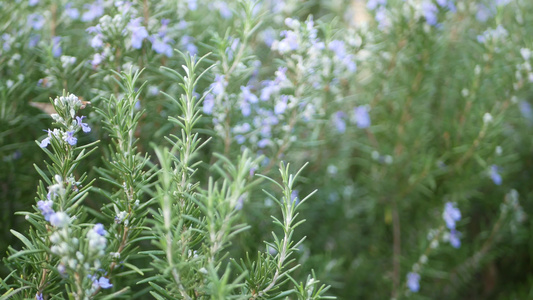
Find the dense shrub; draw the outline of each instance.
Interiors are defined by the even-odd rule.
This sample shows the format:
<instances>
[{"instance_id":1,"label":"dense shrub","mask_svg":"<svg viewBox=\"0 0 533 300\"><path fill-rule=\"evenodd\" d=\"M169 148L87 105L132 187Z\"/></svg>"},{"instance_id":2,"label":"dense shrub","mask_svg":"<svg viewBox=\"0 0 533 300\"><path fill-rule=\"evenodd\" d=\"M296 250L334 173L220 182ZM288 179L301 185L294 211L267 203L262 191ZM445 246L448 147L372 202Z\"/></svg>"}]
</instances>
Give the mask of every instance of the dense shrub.
<instances>
[{"instance_id":1,"label":"dense shrub","mask_svg":"<svg viewBox=\"0 0 533 300\"><path fill-rule=\"evenodd\" d=\"M0 299L111 299L326 299L401 299L527 299L533 294L531 231L531 156L533 27L533 2L526 0L431 0L243 1L171 0L149 1L16 0L0 2L0 138L1 251L4 263L0 270Z\"/></svg>"}]
</instances>

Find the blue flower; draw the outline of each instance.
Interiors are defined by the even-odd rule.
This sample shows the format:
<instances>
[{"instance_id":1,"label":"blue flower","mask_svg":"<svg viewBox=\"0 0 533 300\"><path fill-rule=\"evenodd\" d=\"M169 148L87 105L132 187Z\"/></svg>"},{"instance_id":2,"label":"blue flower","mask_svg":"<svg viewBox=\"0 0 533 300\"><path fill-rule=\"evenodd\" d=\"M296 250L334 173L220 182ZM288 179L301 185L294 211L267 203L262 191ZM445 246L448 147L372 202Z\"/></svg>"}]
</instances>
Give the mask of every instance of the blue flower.
<instances>
[{"instance_id":1,"label":"blue flower","mask_svg":"<svg viewBox=\"0 0 533 300\"><path fill-rule=\"evenodd\" d=\"M53 205L53 201L51 200L47 200L45 201L41 200L37 202L37 207L41 212L41 213L44 217L46 221L50 221L50 218L55 212L52 207Z\"/></svg>"},{"instance_id":2,"label":"blue flower","mask_svg":"<svg viewBox=\"0 0 533 300\"><path fill-rule=\"evenodd\" d=\"M246 86L241 86L240 88L242 92L242 96L244 101L246 102L253 103L257 103L258 101L258 97L254 94L250 92L250 88Z\"/></svg>"},{"instance_id":3,"label":"blue flower","mask_svg":"<svg viewBox=\"0 0 533 300\"><path fill-rule=\"evenodd\" d=\"M251 113L251 108L250 103L245 101L241 101L240 106L241 112L243 116L248 117Z\"/></svg>"},{"instance_id":4,"label":"blue flower","mask_svg":"<svg viewBox=\"0 0 533 300\"><path fill-rule=\"evenodd\" d=\"M40 0L29 0L29 6L34 6L38 4Z\"/></svg>"},{"instance_id":5,"label":"blue flower","mask_svg":"<svg viewBox=\"0 0 533 300\"><path fill-rule=\"evenodd\" d=\"M105 57L104 55L99 53L95 53L92 60L91 61L92 66L95 67L101 63Z\"/></svg>"},{"instance_id":6,"label":"blue flower","mask_svg":"<svg viewBox=\"0 0 533 300\"><path fill-rule=\"evenodd\" d=\"M445 207L445 209L443 213L443 219L445 220L446 224L446 225L449 229L454 230L455 228L455 223L461 219L461 214L459 209L455 207L453 203L449 202L446 202Z\"/></svg>"},{"instance_id":7,"label":"blue flower","mask_svg":"<svg viewBox=\"0 0 533 300\"><path fill-rule=\"evenodd\" d=\"M273 81L267 80L262 83L264 87L263 88L261 91L260 99L263 101L266 101L270 99L271 95L277 93L280 89L280 87Z\"/></svg>"},{"instance_id":8,"label":"blue flower","mask_svg":"<svg viewBox=\"0 0 533 300\"><path fill-rule=\"evenodd\" d=\"M35 298L37 300L43 300L43 296L42 293L38 293L40 292L36 293Z\"/></svg>"},{"instance_id":9,"label":"blue flower","mask_svg":"<svg viewBox=\"0 0 533 300\"><path fill-rule=\"evenodd\" d=\"M65 141L72 146L75 146L77 142L77 138L73 136L74 132L75 131L68 131L66 132L67 134L65 138Z\"/></svg>"},{"instance_id":10,"label":"blue flower","mask_svg":"<svg viewBox=\"0 0 533 300\"><path fill-rule=\"evenodd\" d=\"M212 114L215 102L214 96L210 93L206 95L203 102L203 112L206 114L210 115Z\"/></svg>"},{"instance_id":11,"label":"blue flower","mask_svg":"<svg viewBox=\"0 0 533 300\"><path fill-rule=\"evenodd\" d=\"M81 20L84 22L89 22L103 15L104 14L104 10L103 1L101 0L97 0L91 4L87 4L83 6L87 9L87 11L83 13Z\"/></svg>"},{"instance_id":12,"label":"blue flower","mask_svg":"<svg viewBox=\"0 0 533 300\"><path fill-rule=\"evenodd\" d=\"M371 124L371 120L369 115L368 110L365 106L359 106L354 109L355 120L356 122L357 127L362 128L360 129L368 128Z\"/></svg>"},{"instance_id":13,"label":"blue flower","mask_svg":"<svg viewBox=\"0 0 533 300\"><path fill-rule=\"evenodd\" d=\"M87 123L83 123L83 118L84 120L85 116L80 117L76 116L76 119L79 127L80 125L84 133L85 131L86 133L91 131L91 129Z\"/></svg>"},{"instance_id":14,"label":"blue flower","mask_svg":"<svg viewBox=\"0 0 533 300\"><path fill-rule=\"evenodd\" d=\"M378 6L385 6L387 4L387 0L368 0L367 5L367 9L371 10L375 10Z\"/></svg>"},{"instance_id":15,"label":"blue flower","mask_svg":"<svg viewBox=\"0 0 533 300\"><path fill-rule=\"evenodd\" d=\"M222 1L216 1L214 5L219 11L219 12L222 17L222 18L227 19L231 18L232 14L232 12L230 8L228 6L226 2Z\"/></svg>"},{"instance_id":16,"label":"blue flower","mask_svg":"<svg viewBox=\"0 0 533 300\"><path fill-rule=\"evenodd\" d=\"M38 14L31 14L27 16L27 21L33 29L38 30L42 28L44 26L45 20L43 16Z\"/></svg>"},{"instance_id":17,"label":"blue flower","mask_svg":"<svg viewBox=\"0 0 533 300\"><path fill-rule=\"evenodd\" d=\"M97 33L91 40L91 47L95 49L97 49L103 47L104 43L103 42L103 34L99 33Z\"/></svg>"},{"instance_id":18,"label":"blue flower","mask_svg":"<svg viewBox=\"0 0 533 300\"><path fill-rule=\"evenodd\" d=\"M93 287L97 288L108 289L106 288L111 288L113 285L110 283L108 278L101 276L98 280L95 275L93 275L88 277L93 280Z\"/></svg>"},{"instance_id":19,"label":"blue flower","mask_svg":"<svg viewBox=\"0 0 533 300\"><path fill-rule=\"evenodd\" d=\"M278 67L277 71L275 73L275 77L276 75L274 82L277 84L279 84L287 80L286 71L287 73L287 67Z\"/></svg>"},{"instance_id":20,"label":"blue flower","mask_svg":"<svg viewBox=\"0 0 533 300\"><path fill-rule=\"evenodd\" d=\"M291 51L299 49L298 36L295 32L291 31L282 31L280 35L283 39L279 41L275 41L272 46L273 50L277 50L282 54Z\"/></svg>"},{"instance_id":21,"label":"blue flower","mask_svg":"<svg viewBox=\"0 0 533 300\"><path fill-rule=\"evenodd\" d=\"M145 27L140 24L142 20L142 18L135 18L137 19L133 19L128 23L127 28L131 33L132 38L131 39L131 46L136 49L140 49L142 45L142 41L149 36L147 31Z\"/></svg>"},{"instance_id":22,"label":"blue flower","mask_svg":"<svg viewBox=\"0 0 533 300\"><path fill-rule=\"evenodd\" d=\"M28 44L29 49L30 48L34 48L37 45L40 40L40 35L38 34L32 34L30 37Z\"/></svg>"},{"instance_id":23,"label":"blue flower","mask_svg":"<svg viewBox=\"0 0 533 300\"><path fill-rule=\"evenodd\" d=\"M337 57L341 60L346 56L346 51L344 42L339 40L332 40L328 45L328 49L334 52Z\"/></svg>"},{"instance_id":24,"label":"blue flower","mask_svg":"<svg viewBox=\"0 0 533 300\"><path fill-rule=\"evenodd\" d=\"M196 9L197 11L198 3L197 5L197 0L187 0L189 10L195 11Z\"/></svg>"},{"instance_id":25,"label":"blue flower","mask_svg":"<svg viewBox=\"0 0 533 300\"><path fill-rule=\"evenodd\" d=\"M290 98L286 95L282 95L281 94L280 99L276 104L274 108L274 112L276 115L283 114L285 111L287 107L288 98Z\"/></svg>"},{"instance_id":26,"label":"blue flower","mask_svg":"<svg viewBox=\"0 0 533 300\"><path fill-rule=\"evenodd\" d=\"M490 169L490 176L493 182L497 185L501 185L502 183L502 178L500 174L498 172L498 168L496 165L492 165Z\"/></svg>"},{"instance_id":27,"label":"blue flower","mask_svg":"<svg viewBox=\"0 0 533 300\"><path fill-rule=\"evenodd\" d=\"M100 279L98 281L100 287L104 289L111 288L113 286L109 281L109 279L104 277L100 277Z\"/></svg>"},{"instance_id":28,"label":"blue flower","mask_svg":"<svg viewBox=\"0 0 533 300\"><path fill-rule=\"evenodd\" d=\"M72 3L67 3L65 6L65 12L70 18L74 20L79 18L79 10L76 8L72 8Z\"/></svg>"},{"instance_id":29,"label":"blue flower","mask_svg":"<svg viewBox=\"0 0 533 300\"><path fill-rule=\"evenodd\" d=\"M105 236L107 233L107 232L104 228L103 224L100 223L96 223L98 224L95 224L93 228L94 232L95 232L101 236Z\"/></svg>"},{"instance_id":30,"label":"blue flower","mask_svg":"<svg viewBox=\"0 0 533 300\"><path fill-rule=\"evenodd\" d=\"M378 29L383 30L388 28L392 25L389 16L387 15L387 11L385 7L384 6L380 6L376 11L375 19L378 23Z\"/></svg>"},{"instance_id":31,"label":"blue flower","mask_svg":"<svg viewBox=\"0 0 533 300\"><path fill-rule=\"evenodd\" d=\"M152 43L152 48L156 53L165 55L168 57L172 57L173 53L173 49L169 42L173 41L172 40L166 36L162 38L159 38L155 36L153 36L149 39Z\"/></svg>"},{"instance_id":32,"label":"blue flower","mask_svg":"<svg viewBox=\"0 0 533 300\"><path fill-rule=\"evenodd\" d=\"M45 148L49 145L51 141L50 142L51 135L51 131L52 130L48 129L48 137L47 137L41 141L40 146L41 148Z\"/></svg>"},{"instance_id":33,"label":"blue flower","mask_svg":"<svg viewBox=\"0 0 533 300\"><path fill-rule=\"evenodd\" d=\"M263 139L261 139L257 144L259 148L265 148L270 142L270 140L265 138Z\"/></svg>"},{"instance_id":34,"label":"blue flower","mask_svg":"<svg viewBox=\"0 0 533 300\"><path fill-rule=\"evenodd\" d=\"M54 57L58 57L61 56L62 52L62 49L60 43L61 39L62 38L57 36L52 38L52 53Z\"/></svg>"},{"instance_id":35,"label":"blue flower","mask_svg":"<svg viewBox=\"0 0 533 300\"><path fill-rule=\"evenodd\" d=\"M217 96L223 93L228 83L227 82L225 79L224 75L215 75L215 79L213 83L211 84L212 92L215 96Z\"/></svg>"},{"instance_id":36,"label":"blue flower","mask_svg":"<svg viewBox=\"0 0 533 300\"><path fill-rule=\"evenodd\" d=\"M411 272L407 274L407 285L409 289L413 292L418 292L420 288L419 282L420 280L420 276L419 274L414 272Z\"/></svg>"},{"instance_id":37,"label":"blue flower","mask_svg":"<svg viewBox=\"0 0 533 300\"><path fill-rule=\"evenodd\" d=\"M461 233L457 231L454 229L453 228L450 232L450 235L449 240L451 245L455 248L459 248L461 245L460 238L459 240Z\"/></svg>"},{"instance_id":38,"label":"blue flower","mask_svg":"<svg viewBox=\"0 0 533 300\"><path fill-rule=\"evenodd\" d=\"M437 24L438 19L437 18L438 9L436 5L434 3L427 1L426 1L422 3L422 11L427 23L428 24L433 26Z\"/></svg>"},{"instance_id":39,"label":"blue flower","mask_svg":"<svg viewBox=\"0 0 533 300\"><path fill-rule=\"evenodd\" d=\"M195 55L198 53L198 49L193 42L194 42L194 38L190 36L186 35L182 36L182 37L180 42L183 47L191 54L189 55Z\"/></svg>"}]
</instances>

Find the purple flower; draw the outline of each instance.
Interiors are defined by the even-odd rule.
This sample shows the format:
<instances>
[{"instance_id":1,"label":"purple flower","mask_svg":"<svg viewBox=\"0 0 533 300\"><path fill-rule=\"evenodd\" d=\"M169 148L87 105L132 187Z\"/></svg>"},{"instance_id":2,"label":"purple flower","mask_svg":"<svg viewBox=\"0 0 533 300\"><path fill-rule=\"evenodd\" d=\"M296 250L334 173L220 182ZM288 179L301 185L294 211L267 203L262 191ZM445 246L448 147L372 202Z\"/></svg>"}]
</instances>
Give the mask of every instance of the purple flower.
<instances>
[{"instance_id":1,"label":"purple flower","mask_svg":"<svg viewBox=\"0 0 533 300\"><path fill-rule=\"evenodd\" d=\"M280 99L276 104L274 109L274 113L277 115L282 114L284 113L287 107L288 98L290 98L286 95L282 95L281 94Z\"/></svg>"},{"instance_id":2,"label":"purple flower","mask_svg":"<svg viewBox=\"0 0 533 300\"><path fill-rule=\"evenodd\" d=\"M65 141L71 145L71 146L75 146L77 142L77 138L73 136L74 132L75 131L67 131L67 136L65 137Z\"/></svg>"},{"instance_id":3,"label":"purple flower","mask_svg":"<svg viewBox=\"0 0 533 300\"><path fill-rule=\"evenodd\" d=\"M9 34L5 33L3 35L2 33L2 38L4 41L3 47L4 51L9 51L11 49L11 45L12 41L11 40L11 36Z\"/></svg>"},{"instance_id":4,"label":"purple flower","mask_svg":"<svg viewBox=\"0 0 533 300\"><path fill-rule=\"evenodd\" d=\"M387 4L387 0L368 0L367 4L367 8L370 10L374 10L375 9L379 6L385 6Z\"/></svg>"},{"instance_id":5,"label":"purple flower","mask_svg":"<svg viewBox=\"0 0 533 300\"><path fill-rule=\"evenodd\" d=\"M103 47L104 43L103 42L103 34L99 33L97 33L91 40L91 47L95 49L97 49Z\"/></svg>"},{"instance_id":6,"label":"purple flower","mask_svg":"<svg viewBox=\"0 0 533 300\"><path fill-rule=\"evenodd\" d=\"M437 17L438 10L437 6L433 3L428 1L426 1L422 3L422 11L427 23L432 26L436 25L438 20Z\"/></svg>"},{"instance_id":7,"label":"purple flower","mask_svg":"<svg viewBox=\"0 0 533 300\"><path fill-rule=\"evenodd\" d=\"M240 106L241 111L243 116L248 117L251 113L251 108L250 103L245 101L241 101Z\"/></svg>"},{"instance_id":8,"label":"purple flower","mask_svg":"<svg viewBox=\"0 0 533 300\"><path fill-rule=\"evenodd\" d=\"M84 22L89 22L103 15L104 14L104 10L103 1L101 0L97 0L91 4L87 4L83 6L87 9L87 11L83 13L81 20Z\"/></svg>"},{"instance_id":9,"label":"purple flower","mask_svg":"<svg viewBox=\"0 0 533 300\"><path fill-rule=\"evenodd\" d=\"M339 133L344 133L346 130L346 122L343 120L345 116L344 112L340 111L337 111L333 116L333 122L336 128Z\"/></svg>"},{"instance_id":10,"label":"purple flower","mask_svg":"<svg viewBox=\"0 0 533 300\"><path fill-rule=\"evenodd\" d=\"M275 41L272 45L272 49L274 50L278 50L281 54L291 51L296 50L299 48L298 40L298 36L295 32L291 31L282 31L280 35L283 39L279 41Z\"/></svg>"},{"instance_id":11,"label":"purple flower","mask_svg":"<svg viewBox=\"0 0 533 300\"><path fill-rule=\"evenodd\" d=\"M50 218L55 212L52 207L53 205L53 201L51 200L47 200L45 201L41 200L37 202L37 207L41 212L41 213L44 217L46 221L50 221Z\"/></svg>"},{"instance_id":12,"label":"purple flower","mask_svg":"<svg viewBox=\"0 0 533 300\"><path fill-rule=\"evenodd\" d=\"M243 144L246 140L246 138L242 135L238 134L240 135L236 135L235 137L235 141L236 140L238 144Z\"/></svg>"},{"instance_id":13,"label":"purple flower","mask_svg":"<svg viewBox=\"0 0 533 300\"><path fill-rule=\"evenodd\" d=\"M140 24L142 20L142 18L135 18L137 19L133 19L128 23L127 28L131 33L131 43L132 47L136 49L140 49L142 45L142 41L149 36L147 31L145 27Z\"/></svg>"},{"instance_id":14,"label":"purple flower","mask_svg":"<svg viewBox=\"0 0 533 300\"><path fill-rule=\"evenodd\" d=\"M291 194L291 202L295 204L298 204L299 202L299 197L298 199L299 193L299 191L297 190L293 190Z\"/></svg>"},{"instance_id":15,"label":"purple flower","mask_svg":"<svg viewBox=\"0 0 533 300\"><path fill-rule=\"evenodd\" d=\"M94 67L100 64L102 64L101 63L105 57L104 55L99 53L95 53L92 60L91 61L92 66Z\"/></svg>"},{"instance_id":16,"label":"purple flower","mask_svg":"<svg viewBox=\"0 0 533 300\"><path fill-rule=\"evenodd\" d=\"M38 43L40 39L40 35L38 34L32 34L30 37L28 44L29 49L30 48L34 48Z\"/></svg>"},{"instance_id":17,"label":"purple flower","mask_svg":"<svg viewBox=\"0 0 533 300\"><path fill-rule=\"evenodd\" d=\"M387 29L388 28L392 25L390 19L384 6L380 6L376 11L375 19L378 23L378 29L383 30Z\"/></svg>"},{"instance_id":18,"label":"purple flower","mask_svg":"<svg viewBox=\"0 0 533 300\"><path fill-rule=\"evenodd\" d=\"M276 36L276 32L275 31L272 27L268 27L267 29L263 30L260 34L264 43L266 44L266 46L270 48L275 40Z\"/></svg>"},{"instance_id":19,"label":"purple flower","mask_svg":"<svg viewBox=\"0 0 533 300\"><path fill-rule=\"evenodd\" d=\"M490 176L493 182L497 185L501 185L502 183L502 178L500 174L498 172L498 168L496 165L492 165L490 169Z\"/></svg>"},{"instance_id":20,"label":"purple flower","mask_svg":"<svg viewBox=\"0 0 533 300\"><path fill-rule=\"evenodd\" d=\"M263 88L261 91L260 99L263 101L266 101L270 99L271 95L277 93L280 89L280 88L274 81L270 81L268 80L263 82L264 87Z\"/></svg>"},{"instance_id":21,"label":"purple flower","mask_svg":"<svg viewBox=\"0 0 533 300\"><path fill-rule=\"evenodd\" d=\"M246 86L242 86L240 87L242 94L243 100L246 102L253 103L257 103L258 101L258 97L250 91L250 88Z\"/></svg>"},{"instance_id":22,"label":"purple flower","mask_svg":"<svg viewBox=\"0 0 533 300\"><path fill-rule=\"evenodd\" d=\"M76 8L72 8L72 3L67 3L65 6L65 12L70 18L74 20L79 18L79 10Z\"/></svg>"},{"instance_id":23,"label":"purple flower","mask_svg":"<svg viewBox=\"0 0 533 300\"><path fill-rule=\"evenodd\" d=\"M414 272L411 272L407 274L407 285L409 289L413 292L418 292L420 287L419 283L420 279L420 275L419 274Z\"/></svg>"},{"instance_id":24,"label":"purple flower","mask_svg":"<svg viewBox=\"0 0 533 300\"><path fill-rule=\"evenodd\" d=\"M33 29L38 30L42 28L44 26L45 20L43 16L38 14L31 14L27 16L27 21Z\"/></svg>"},{"instance_id":25,"label":"purple flower","mask_svg":"<svg viewBox=\"0 0 533 300\"><path fill-rule=\"evenodd\" d=\"M97 234L101 236L105 236L107 233L107 232L104 228L103 224L99 223L95 224L92 230L97 233Z\"/></svg>"},{"instance_id":26,"label":"purple flower","mask_svg":"<svg viewBox=\"0 0 533 300\"><path fill-rule=\"evenodd\" d=\"M334 52L337 57L341 60L346 56L346 54L345 45L343 41L337 40L332 40L328 45L328 49Z\"/></svg>"},{"instance_id":27,"label":"purple flower","mask_svg":"<svg viewBox=\"0 0 533 300\"><path fill-rule=\"evenodd\" d=\"M455 248L459 248L461 244L460 239L460 232L459 232L454 229L453 228L450 232L449 240L451 245Z\"/></svg>"},{"instance_id":28,"label":"purple flower","mask_svg":"<svg viewBox=\"0 0 533 300\"><path fill-rule=\"evenodd\" d=\"M35 299L38 300L43 300L43 298L42 293L38 293L40 292L36 293Z\"/></svg>"},{"instance_id":29,"label":"purple flower","mask_svg":"<svg viewBox=\"0 0 533 300\"><path fill-rule=\"evenodd\" d=\"M93 281L93 287L97 288L99 287L104 289L111 288L113 285L110 283L108 278L104 277L103 276L98 279L96 279L96 276L92 275L94 276L89 276Z\"/></svg>"},{"instance_id":30,"label":"purple flower","mask_svg":"<svg viewBox=\"0 0 533 300\"><path fill-rule=\"evenodd\" d=\"M188 0L187 2L189 10L196 11L198 7L197 0Z\"/></svg>"},{"instance_id":31,"label":"purple flower","mask_svg":"<svg viewBox=\"0 0 533 300\"><path fill-rule=\"evenodd\" d=\"M51 132L49 128L48 131L48 137L47 137L41 141L40 146L41 148L45 148L50 144L51 140L50 141L51 136Z\"/></svg>"},{"instance_id":32,"label":"purple flower","mask_svg":"<svg viewBox=\"0 0 533 300\"><path fill-rule=\"evenodd\" d=\"M214 96L210 93L206 95L203 102L203 112L208 115L210 115L212 114L215 102L215 100Z\"/></svg>"},{"instance_id":33,"label":"purple flower","mask_svg":"<svg viewBox=\"0 0 533 300\"><path fill-rule=\"evenodd\" d=\"M446 224L446 225L449 229L454 230L455 228L455 223L461 219L461 214L459 209L455 207L453 203L449 202L446 202L445 207L445 209L443 213L443 219L445 220Z\"/></svg>"},{"instance_id":34,"label":"purple flower","mask_svg":"<svg viewBox=\"0 0 533 300\"><path fill-rule=\"evenodd\" d=\"M28 6L34 6L38 4L40 0L29 0L28 4L30 5Z\"/></svg>"},{"instance_id":35,"label":"purple flower","mask_svg":"<svg viewBox=\"0 0 533 300\"><path fill-rule=\"evenodd\" d=\"M173 50L171 45L168 43L172 41L172 40L166 36L162 38L159 38L155 36L152 36L151 40L152 44L152 48L156 53L165 55L168 57L172 57L173 53Z\"/></svg>"},{"instance_id":36,"label":"purple flower","mask_svg":"<svg viewBox=\"0 0 533 300\"><path fill-rule=\"evenodd\" d=\"M182 36L182 37L180 42L183 47L191 54L189 55L195 55L198 53L198 49L194 44L194 38L190 36L186 35Z\"/></svg>"},{"instance_id":37,"label":"purple flower","mask_svg":"<svg viewBox=\"0 0 533 300\"><path fill-rule=\"evenodd\" d=\"M227 85L228 84L226 80L225 79L224 75L215 75L215 78L213 83L211 84L212 92L215 96L217 96L223 93L224 93L225 88Z\"/></svg>"},{"instance_id":38,"label":"purple flower","mask_svg":"<svg viewBox=\"0 0 533 300\"><path fill-rule=\"evenodd\" d=\"M371 120L369 115L368 110L365 106L359 106L354 109L355 120L356 122L356 126L362 129L364 128L368 128L371 124Z\"/></svg>"},{"instance_id":39,"label":"purple flower","mask_svg":"<svg viewBox=\"0 0 533 300\"><path fill-rule=\"evenodd\" d=\"M270 140L266 138L262 139L257 143L257 144L259 148L265 148L270 142Z\"/></svg>"},{"instance_id":40,"label":"purple flower","mask_svg":"<svg viewBox=\"0 0 533 300\"><path fill-rule=\"evenodd\" d=\"M276 76L274 82L277 84L279 84L287 80L286 71L287 73L287 67L278 67L277 71L275 73Z\"/></svg>"},{"instance_id":41,"label":"purple flower","mask_svg":"<svg viewBox=\"0 0 533 300\"><path fill-rule=\"evenodd\" d=\"M79 127L80 125L84 133L85 131L86 133L91 131L91 129L87 123L83 123L83 119L87 117L84 116L80 117L76 116L76 119Z\"/></svg>"},{"instance_id":42,"label":"purple flower","mask_svg":"<svg viewBox=\"0 0 533 300\"><path fill-rule=\"evenodd\" d=\"M218 1L214 3L215 8L219 10L219 12L222 17L222 18L227 19L231 18L232 14L232 12L230 8L228 6L226 2L222 1Z\"/></svg>"},{"instance_id":43,"label":"purple flower","mask_svg":"<svg viewBox=\"0 0 533 300\"><path fill-rule=\"evenodd\" d=\"M58 57L61 56L62 52L62 49L60 44L61 38L61 37L56 36L52 38L52 53L54 57Z\"/></svg>"},{"instance_id":44,"label":"purple flower","mask_svg":"<svg viewBox=\"0 0 533 300\"><path fill-rule=\"evenodd\" d=\"M113 286L109 281L109 279L104 277L100 277L100 279L98 281L100 287L104 289L111 288Z\"/></svg>"}]
</instances>

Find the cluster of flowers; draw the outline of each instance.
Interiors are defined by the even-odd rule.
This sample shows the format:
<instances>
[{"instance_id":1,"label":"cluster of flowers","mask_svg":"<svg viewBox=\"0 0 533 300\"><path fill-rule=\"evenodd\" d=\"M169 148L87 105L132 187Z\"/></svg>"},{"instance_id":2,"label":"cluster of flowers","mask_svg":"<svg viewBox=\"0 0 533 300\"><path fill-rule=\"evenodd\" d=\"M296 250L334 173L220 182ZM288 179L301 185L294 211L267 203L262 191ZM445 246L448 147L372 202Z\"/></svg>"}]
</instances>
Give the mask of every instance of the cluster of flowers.
<instances>
[{"instance_id":1,"label":"cluster of flowers","mask_svg":"<svg viewBox=\"0 0 533 300\"><path fill-rule=\"evenodd\" d=\"M442 216L449 231L443 235L443 239L450 242L451 245L455 248L459 248L461 244L460 237L461 233L456 230L456 222L461 219L461 214L460 210L456 207L454 203L450 202L446 202ZM419 262L414 265L412 271L407 274L407 279L406 284L410 291L414 292L418 292L420 288L420 278L419 270L421 265L426 263L428 259L425 254L420 257ZM436 248L438 244L438 240L434 238L431 243L431 248Z\"/></svg>"},{"instance_id":2,"label":"cluster of flowers","mask_svg":"<svg viewBox=\"0 0 533 300\"><path fill-rule=\"evenodd\" d=\"M449 11L455 13L456 11L455 0L426 0L420 1L406 0L402 11L412 11L415 18L424 20L427 25L434 26L438 26L439 14ZM393 18L391 12L387 8L387 0L369 0L367 3L368 10L375 12L375 19L378 25L378 29L383 30L389 29L392 25Z\"/></svg>"},{"instance_id":3,"label":"cluster of flowers","mask_svg":"<svg viewBox=\"0 0 533 300\"><path fill-rule=\"evenodd\" d=\"M55 138L60 141L64 141L74 147L77 143L77 138L73 135L81 129L85 133L91 132L91 128L88 124L83 122L84 116L75 116L76 112L85 105L80 101L78 97L73 94L68 94L70 95L58 97L54 100L54 104L58 111L67 112L69 113L66 115L62 115L55 113L51 115L56 122L64 126L67 129L47 129L48 136L40 142L40 147L45 148L51 143L51 139Z\"/></svg>"},{"instance_id":4,"label":"cluster of flowers","mask_svg":"<svg viewBox=\"0 0 533 300\"><path fill-rule=\"evenodd\" d=\"M272 79L258 80L258 71L261 66L260 61L253 61L252 65L255 70L247 84L240 87L240 93L232 94L227 92L228 78L223 74L216 75L214 80L205 96L203 111L206 115L212 115L215 130L223 134L225 127L224 123L235 102L240 109L241 121L232 127L233 138L237 143L260 151L268 146L282 143L278 133L288 132L292 134L293 127L287 125L293 117L308 123L319 114L326 112L320 111L324 99L313 92L327 88L335 94L339 94L339 80L353 75L357 68L355 55L347 50L360 46L361 41L356 39L353 41L333 40L326 43L318 38L318 30L311 16L303 23L288 17L284 22L288 29L281 32L279 40L267 34L263 34L264 44L290 61L286 66L278 67ZM370 118L367 107L362 105L355 108L353 119L359 128L370 127ZM340 127L346 127L344 113L337 113L332 120L340 131L345 131ZM226 53L230 56L239 45L239 39L231 39Z\"/></svg>"},{"instance_id":5,"label":"cluster of flowers","mask_svg":"<svg viewBox=\"0 0 533 300\"><path fill-rule=\"evenodd\" d=\"M45 220L49 222L53 229L50 238L52 245L50 249L52 253L58 256L60 260L57 269L62 276L68 276L69 272L79 273L82 268L84 273L92 274L89 277L91 285L87 293L91 293L100 288L109 288L113 286L105 276L96 276L95 273L100 271L101 263L99 258L104 255L107 242L106 236L107 234L102 224L95 224L86 234L86 238L87 248L83 247L83 242L76 238L72 228L70 228L71 223L75 218L70 216L64 211L55 211L53 206L59 206L58 200L64 198L66 193L65 185L68 185L70 180L65 181L58 175L54 175L55 184L51 185L47 196L47 200L41 200L37 202L37 207L43 216ZM42 299L42 294L38 293L35 299Z\"/></svg>"}]
</instances>

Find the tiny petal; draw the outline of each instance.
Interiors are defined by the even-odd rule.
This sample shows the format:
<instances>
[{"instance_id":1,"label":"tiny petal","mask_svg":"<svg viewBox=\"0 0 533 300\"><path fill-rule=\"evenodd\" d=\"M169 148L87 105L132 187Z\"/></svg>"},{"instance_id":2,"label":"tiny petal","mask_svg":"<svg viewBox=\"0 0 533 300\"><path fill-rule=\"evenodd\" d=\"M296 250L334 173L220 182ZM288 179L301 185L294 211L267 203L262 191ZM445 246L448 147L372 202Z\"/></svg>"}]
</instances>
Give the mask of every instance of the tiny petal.
<instances>
[{"instance_id":1,"label":"tiny petal","mask_svg":"<svg viewBox=\"0 0 533 300\"><path fill-rule=\"evenodd\" d=\"M109 281L109 279L105 277L100 277L98 281L98 284L101 288L105 289L110 288L113 286Z\"/></svg>"},{"instance_id":2,"label":"tiny petal","mask_svg":"<svg viewBox=\"0 0 533 300\"><path fill-rule=\"evenodd\" d=\"M71 145L71 146L75 146L77 142L77 138L73 136L74 132L75 131L68 131L67 134L66 138L65 136L65 141Z\"/></svg>"},{"instance_id":3,"label":"tiny petal","mask_svg":"<svg viewBox=\"0 0 533 300\"><path fill-rule=\"evenodd\" d=\"M460 238L459 240L461 233L457 231L454 229L453 228L450 232L450 235L449 240L451 245L455 248L459 248L461 245Z\"/></svg>"},{"instance_id":4,"label":"tiny petal","mask_svg":"<svg viewBox=\"0 0 533 300\"><path fill-rule=\"evenodd\" d=\"M492 165L490 171L490 176L493 182L497 185L501 185L502 183L502 178L500 174L498 172L498 168L496 165Z\"/></svg>"},{"instance_id":5,"label":"tiny petal","mask_svg":"<svg viewBox=\"0 0 533 300\"><path fill-rule=\"evenodd\" d=\"M417 273L411 272L407 274L407 285L409 289L413 292L418 292L420 288L419 282L420 278L420 275Z\"/></svg>"}]
</instances>

